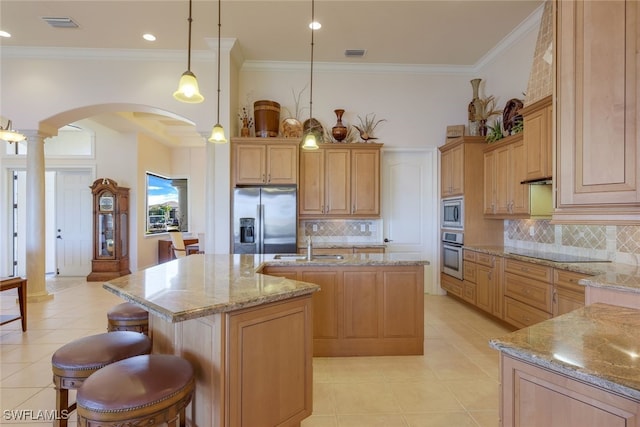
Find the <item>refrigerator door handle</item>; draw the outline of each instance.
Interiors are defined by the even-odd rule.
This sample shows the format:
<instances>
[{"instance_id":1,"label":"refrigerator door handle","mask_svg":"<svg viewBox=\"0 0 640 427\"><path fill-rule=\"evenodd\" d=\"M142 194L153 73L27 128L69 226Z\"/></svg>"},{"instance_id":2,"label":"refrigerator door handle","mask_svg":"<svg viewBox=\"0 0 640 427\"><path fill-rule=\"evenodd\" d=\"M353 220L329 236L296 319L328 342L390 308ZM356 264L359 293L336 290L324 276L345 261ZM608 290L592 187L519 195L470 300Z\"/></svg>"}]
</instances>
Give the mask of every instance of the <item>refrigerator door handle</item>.
<instances>
[{"instance_id":1,"label":"refrigerator door handle","mask_svg":"<svg viewBox=\"0 0 640 427\"><path fill-rule=\"evenodd\" d=\"M258 213L260 226L259 233L260 233L259 240L259 246L258 253L264 253L264 246L265 230L264 232L265 224L265 217L264 213L265 207L263 204L259 204L258 207Z\"/></svg>"}]
</instances>

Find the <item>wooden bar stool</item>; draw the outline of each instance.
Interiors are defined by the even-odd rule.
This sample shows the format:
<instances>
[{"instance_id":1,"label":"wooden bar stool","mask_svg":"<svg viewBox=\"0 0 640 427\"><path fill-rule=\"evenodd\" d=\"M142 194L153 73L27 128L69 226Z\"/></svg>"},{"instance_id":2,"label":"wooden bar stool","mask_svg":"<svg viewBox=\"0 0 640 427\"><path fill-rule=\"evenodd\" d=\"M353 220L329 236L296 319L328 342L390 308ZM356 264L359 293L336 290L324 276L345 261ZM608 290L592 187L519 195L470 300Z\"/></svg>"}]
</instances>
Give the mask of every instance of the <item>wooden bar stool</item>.
<instances>
[{"instance_id":1,"label":"wooden bar stool","mask_svg":"<svg viewBox=\"0 0 640 427\"><path fill-rule=\"evenodd\" d=\"M77 391L78 427L85 427L109 425L126 426L147 426L174 423L178 421L181 427L186 425L185 409L191 400L195 389L195 380L193 367L188 361L178 356L154 354L133 357L106 366L89 377Z\"/></svg>"},{"instance_id":2,"label":"wooden bar stool","mask_svg":"<svg viewBox=\"0 0 640 427\"><path fill-rule=\"evenodd\" d=\"M0 325L21 319L21 326L23 332L27 330L27 313L26 294L27 280L21 277L13 277L11 278L0 278L0 291L4 291L12 289L17 289L20 315L6 315L4 314L0 315Z\"/></svg>"},{"instance_id":3,"label":"wooden bar stool","mask_svg":"<svg viewBox=\"0 0 640 427\"><path fill-rule=\"evenodd\" d=\"M150 353L152 349L152 344L149 337L140 333L129 331L118 331L85 337L75 340L61 347L53 354L52 359L53 382L56 390L56 408L60 419L56 421L55 426L66 427L68 414L76 409L76 403L69 405L69 389L78 389L87 378L99 369L118 361L131 357Z\"/></svg>"},{"instance_id":4,"label":"wooden bar stool","mask_svg":"<svg viewBox=\"0 0 640 427\"><path fill-rule=\"evenodd\" d=\"M148 335L149 315L147 311L136 305L128 302L124 302L115 306L108 311L107 315L109 332L116 331L130 331L139 332Z\"/></svg>"}]
</instances>

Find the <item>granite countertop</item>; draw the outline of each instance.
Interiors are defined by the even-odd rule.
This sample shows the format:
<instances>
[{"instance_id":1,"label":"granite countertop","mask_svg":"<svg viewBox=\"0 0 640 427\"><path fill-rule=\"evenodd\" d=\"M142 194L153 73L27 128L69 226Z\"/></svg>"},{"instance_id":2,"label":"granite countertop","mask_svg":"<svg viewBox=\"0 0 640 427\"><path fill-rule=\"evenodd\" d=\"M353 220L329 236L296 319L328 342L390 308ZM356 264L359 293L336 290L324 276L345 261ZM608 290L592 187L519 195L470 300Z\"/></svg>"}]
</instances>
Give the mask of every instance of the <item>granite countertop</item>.
<instances>
[{"instance_id":1,"label":"granite countertop","mask_svg":"<svg viewBox=\"0 0 640 427\"><path fill-rule=\"evenodd\" d=\"M625 292L636 293L640 293L640 267L632 265L612 262L558 262L521 255L515 253L518 249L509 247L497 246L481 246L465 245L464 248L475 251L508 258L516 259L532 263L584 274L592 276L580 280L579 283L586 286L608 288L614 289Z\"/></svg>"},{"instance_id":2,"label":"granite countertop","mask_svg":"<svg viewBox=\"0 0 640 427\"><path fill-rule=\"evenodd\" d=\"M636 400L640 400L640 310L597 303L511 333L503 337L490 340L490 346L506 354L527 362Z\"/></svg>"},{"instance_id":3,"label":"granite countertop","mask_svg":"<svg viewBox=\"0 0 640 427\"><path fill-rule=\"evenodd\" d=\"M314 248L325 249L337 249L360 248L386 248L387 244L382 243L329 243L312 242ZM306 242L298 242L298 248L306 251Z\"/></svg>"},{"instance_id":4,"label":"granite countertop","mask_svg":"<svg viewBox=\"0 0 640 427\"><path fill-rule=\"evenodd\" d=\"M319 285L260 274L257 270L263 260L259 256L249 255L214 255L194 254L142 270L104 283L103 287L109 291L132 303L142 306L150 312L169 322L178 322L205 316L278 301L309 294L320 290Z\"/></svg>"},{"instance_id":5,"label":"granite countertop","mask_svg":"<svg viewBox=\"0 0 640 427\"><path fill-rule=\"evenodd\" d=\"M429 265L430 263L425 255L417 252L415 253L363 253L347 255L342 255L342 259L322 258L321 255L311 260L301 259L274 259L274 255L263 255L263 261L264 265L275 266L309 265L324 266L380 266L384 265L393 266L404 266ZM304 254L296 254L299 256L304 256Z\"/></svg>"},{"instance_id":6,"label":"granite countertop","mask_svg":"<svg viewBox=\"0 0 640 427\"><path fill-rule=\"evenodd\" d=\"M214 255L196 254L161 264L103 283L105 289L132 303L142 306L150 312L170 322L178 322L191 319L287 299L316 292L321 288L315 284L261 274L261 270L265 265L288 266L296 265L335 266L426 265L430 264L420 253L399 253L395 254L364 254L344 255L343 259L288 260L274 260L274 254L254 255Z\"/></svg>"}]
</instances>

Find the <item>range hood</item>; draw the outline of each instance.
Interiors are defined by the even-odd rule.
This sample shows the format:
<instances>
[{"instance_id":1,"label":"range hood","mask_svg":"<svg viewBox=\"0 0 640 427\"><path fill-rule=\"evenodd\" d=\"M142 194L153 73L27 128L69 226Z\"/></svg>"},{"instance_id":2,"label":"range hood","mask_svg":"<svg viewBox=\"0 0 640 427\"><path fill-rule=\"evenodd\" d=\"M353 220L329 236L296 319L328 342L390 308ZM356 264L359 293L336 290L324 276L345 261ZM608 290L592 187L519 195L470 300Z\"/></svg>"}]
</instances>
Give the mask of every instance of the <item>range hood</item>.
<instances>
[{"instance_id":1,"label":"range hood","mask_svg":"<svg viewBox=\"0 0 640 427\"><path fill-rule=\"evenodd\" d=\"M539 178L528 180L521 181L521 184L540 185L550 185L554 182L553 181L552 177L546 177L542 178Z\"/></svg>"}]
</instances>

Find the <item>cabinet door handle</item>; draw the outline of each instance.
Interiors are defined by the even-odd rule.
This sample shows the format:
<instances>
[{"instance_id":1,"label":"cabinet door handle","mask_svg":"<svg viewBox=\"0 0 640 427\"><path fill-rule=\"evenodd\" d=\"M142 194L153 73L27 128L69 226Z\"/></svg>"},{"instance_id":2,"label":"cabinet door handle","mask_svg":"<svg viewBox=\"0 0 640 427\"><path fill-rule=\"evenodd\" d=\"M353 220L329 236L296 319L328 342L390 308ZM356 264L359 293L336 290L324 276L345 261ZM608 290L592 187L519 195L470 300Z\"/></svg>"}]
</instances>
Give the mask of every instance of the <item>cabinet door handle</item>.
<instances>
[{"instance_id":1,"label":"cabinet door handle","mask_svg":"<svg viewBox=\"0 0 640 427\"><path fill-rule=\"evenodd\" d=\"M262 181L263 183L266 182L265 178L265 174L262 174Z\"/></svg>"},{"instance_id":2,"label":"cabinet door handle","mask_svg":"<svg viewBox=\"0 0 640 427\"><path fill-rule=\"evenodd\" d=\"M352 206L352 211L351 212L352 214L355 213L355 206Z\"/></svg>"},{"instance_id":3,"label":"cabinet door handle","mask_svg":"<svg viewBox=\"0 0 640 427\"><path fill-rule=\"evenodd\" d=\"M267 181L269 184L271 181L271 179L270 174L268 174Z\"/></svg>"}]
</instances>

